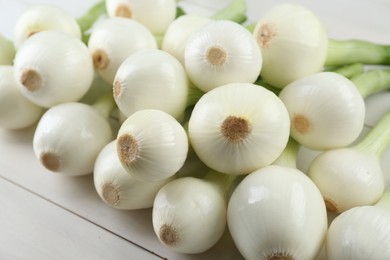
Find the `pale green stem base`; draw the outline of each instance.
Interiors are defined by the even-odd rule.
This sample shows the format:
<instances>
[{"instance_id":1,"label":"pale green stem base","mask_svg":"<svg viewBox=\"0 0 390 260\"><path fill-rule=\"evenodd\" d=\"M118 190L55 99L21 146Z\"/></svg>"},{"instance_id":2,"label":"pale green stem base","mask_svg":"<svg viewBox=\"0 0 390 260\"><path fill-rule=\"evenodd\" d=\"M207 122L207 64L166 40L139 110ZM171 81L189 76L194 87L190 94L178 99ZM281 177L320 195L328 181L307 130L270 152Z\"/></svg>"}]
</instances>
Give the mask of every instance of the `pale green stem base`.
<instances>
[{"instance_id":1,"label":"pale green stem base","mask_svg":"<svg viewBox=\"0 0 390 260\"><path fill-rule=\"evenodd\" d=\"M207 173L203 179L215 185L221 192L222 192L227 204L231 194L240 181L244 178L243 176L239 176L220 173L212 170L211 171Z\"/></svg>"},{"instance_id":2,"label":"pale green stem base","mask_svg":"<svg viewBox=\"0 0 390 260\"><path fill-rule=\"evenodd\" d=\"M325 66L337 66L355 63L369 64L386 65L390 64L390 45L382 45L371 42L359 40L335 40L329 39L327 59L326 58Z\"/></svg>"},{"instance_id":3,"label":"pale green stem base","mask_svg":"<svg viewBox=\"0 0 390 260\"><path fill-rule=\"evenodd\" d=\"M355 63L353 64L346 65L340 66L334 66L325 68L325 71L328 71L337 73L344 76L349 79L353 77L361 74L364 73L364 65L360 63Z\"/></svg>"},{"instance_id":4,"label":"pale green stem base","mask_svg":"<svg viewBox=\"0 0 390 260\"><path fill-rule=\"evenodd\" d=\"M2 35L0 33L0 65L13 65L13 61L16 54L16 51L13 42L10 40L9 40Z\"/></svg>"},{"instance_id":5,"label":"pale green stem base","mask_svg":"<svg viewBox=\"0 0 390 260\"><path fill-rule=\"evenodd\" d=\"M109 119L112 112L116 107L116 104L114 99L112 93L108 93L97 99L97 100L92 106L96 111L104 117L104 118Z\"/></svg>"},{"instance_id":6,"label":"pale green stem base","mask_svg":"<svg viewBox=\"0 0 390 260\"><path fill-rule=\"evenodd\" d=\"M211 18L217 20L228 20L233 21L238 23L242 23L246 21L247 17L246 16L247 7L246 2L245 0L232 0L230 4L228 6L221 10L215 13Z\"/></svg>"},{"instance_id":7,"label":"pale green stem base","mask_svg":"<svg viewBox=\"0 0 390 260\"><path fill-rule=\"evenodd\" d=\"M390 144L390 112L386 113L380 120L369 132L359 143L353 146L354 148L366 151L375 154L379 159L385 150Z\"/></svg>"},{"instance_id":8,"label":"pale green stem base","mask_svg":"<svg viewBox=\"0 0 390 260\"><path fill-rule=\"evenodd\" d=\"M373 70L357 75L351 78L351 81L355 84L363 98L365 98L371 95L390 88L390 70Z\"/></svg>"},{"instance_id":9,"label":"pale green stem base","mask_svg":"<svg viewBox=\"0 0 390 260\"><path fill-rule=\"evenodd\" d=\"M297 161L298 153L300 148L300 144L292 138L290 137L286 147L280 156L273 163L273 165L275 165L292 168L297 168Z\"/></svg>"},{"instance_id":10,"label":"pale green stem base","mask_svg":"<svg viewBox=\"0 0 390 260\"><path fill-rule=\"evenodd\" d=\"M390 212L390 188L387 188L380 199L375 205L376 206L386 209Z\"/></svg>"}]
</instances>

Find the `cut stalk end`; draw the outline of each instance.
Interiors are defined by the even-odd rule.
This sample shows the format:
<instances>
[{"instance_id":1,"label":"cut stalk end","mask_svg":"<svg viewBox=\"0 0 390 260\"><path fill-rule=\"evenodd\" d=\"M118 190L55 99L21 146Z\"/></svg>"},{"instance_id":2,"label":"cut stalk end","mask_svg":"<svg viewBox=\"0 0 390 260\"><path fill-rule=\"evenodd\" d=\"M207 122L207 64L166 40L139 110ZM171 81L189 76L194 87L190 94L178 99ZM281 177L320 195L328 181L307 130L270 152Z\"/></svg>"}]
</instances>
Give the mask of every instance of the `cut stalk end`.
<instances>
[{"instance_id":1,"label":"cut stalk end","mask_svg":"<svg viewBox=\"0 0 390 260\"><path fill-rule=\"evenodd\" d=\"M120 136L117 141L117 151L120 161L127 165L131 165L136 159L139 151L138 143L137 141L132 135L128 134L123 134L125 135Z\"/></svg>"},{"instance_id":2,"label":"cut stalk end","mask_svg":"<svg viewBox=\"0 0 390 260\"><path fill-rule=\"evenodd\" d=\"M42 79L39 73L33 69L27 68L25 69L24 69L21 75L20 80L22 84L28 91L33 92L38 90L42 85Z\"/></svg>"},{"instance_id":3,"label":"cut stalk end","mask_svg":"<svg viewBox=\"0 0 390 260\"><path fill-rule=\"evenodd\" d=\"M299 133L301 134L305 134L308 133L311 127L310 121L309 120L306 116L299 114L295 114L292 119L292 125L295 130Z\"/></svg>"},{"instance_id":4,"label":"cut stalk end","mask_svg":"<svg viewBox=\"0 0 390 260\"><path fill-rule=\"evenodd\" d=\"M166 245L170 247L172 247L176 245L178 243L179 239L179 235L177 231L172 225L164 224L163 224L160 229L159 232L159 237L162 242Z\"/></svg>"},{"instance_id":5,"label":"cut stalk end","mask_svg":"<svg viewBox=\"0 0 390 260\"><path fill-rule=\"evenodd\" d=\"M218 66L219 67L225 64L227 59L227 54L225 49L219 46L212 46L214 47L210 47L207 51L207 62L210 64L214 66Z\"/></svg>"},{"instance_id":6,"label":"cut stalk end","mask_svg":"<svg viewBox=\"0 0 390 260\"><path fill-rule=\"evenodd\" d=\"M117 79L113 84L113 92L114 98L119 98L121 96L122 92L122 88L121 84Z\"/></svg>"},{"instance_id":7,"label":"cut stalk end","mask_svg":"<svg viewBox=\"0 0 390 260\"><path fill-rule=\"evenodd\" d=\"M277 34L275 26L272 26L274 25L267 23L263 23L259 28L254 34L257 42L258 44L261 48L266 48L269 46L273 39Z\"/></svg>"},{"instance_id":8,"label":"cut stalk end","mask_svg":"<svg viewBox=\"0 0 390 260\"><path fill-rule=\"evenodd\" d=\"M247 119L240 117L232 116L228 116L223 122L221 126L221 132L224 137L230 142L234 143L238 143L241 142L247 138L251 131L251 127L250 123Z\"/></svg>"},{"instance_id":9,"label":"cut stalk end","mask_svg":"<svg viewBox=\"0 0 390 260\"><path fill-rule=\"evenodd\" d=\"M119 4L116 9L115 12L115 16L120 17L128 18L132 18L132 11L130 7L126 4Z\"/></svg>"},{"instance_id":10,"label":"cut stalk end","mask_svg":"<svg viewBox=\"0 0 390 260\"><path fill-rule=\"evenodd\" d=\"M94 67L99 70L103 70L107 68L110 62L110 60L108 56L104 50L99 49L95 51L94 52L92 55Z\"/></svg>"},{"instance_id":11,"label":"cut stalk end","mask_svg":"<svg viewBox=\"0 0 390 260\"><path fill-rule=\"evenodd\" d=\"M45 152L40 154L40 161L45 168L51 171L56 172L60 169L61 162L59 156L56 154L49 152Z\"/></svg>"},{"instance_id":12,"label":"cut stalk end","mask_svg":"<svg viewBox=\"0 0 390 260\"><path fill-rule=\"evenodd\" d=\"M104 201L108 204L112 206L116 206L119 203L120 199L118 189L113 183L105 183L102 187L102 197Z\"/></svg>"}]
</instances>

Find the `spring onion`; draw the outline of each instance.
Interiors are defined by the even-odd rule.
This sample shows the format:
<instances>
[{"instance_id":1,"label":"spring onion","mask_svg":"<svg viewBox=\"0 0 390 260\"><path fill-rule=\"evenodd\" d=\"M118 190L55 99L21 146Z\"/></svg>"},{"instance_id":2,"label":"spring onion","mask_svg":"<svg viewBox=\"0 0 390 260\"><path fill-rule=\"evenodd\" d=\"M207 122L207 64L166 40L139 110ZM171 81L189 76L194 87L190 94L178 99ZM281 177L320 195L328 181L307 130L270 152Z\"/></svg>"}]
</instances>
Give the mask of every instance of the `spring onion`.
<instances>
[{"instance_id":1,"label":"spring onion","mask_svg":"<svg viewBox=\"0 0 390 260\"><path fill-rule=\"evenodd\" d=\"M78 39L67 34L56 31L42 31L30 37L19 49L16 55L14 67L16 80L21 91L29 100L38 105L47 108L61 103L78 101L89 89L93 79L93 66L91 56L87 47Z\"/></svg>"},{"instance_id":2,"label":"spring onion","mask_svg":"<svg viewBox=\"0 0 390 260\"><path fill-rule=\"evenodd\" d=\"M344 212L334 219L330 225L326 241L326 251L329 259L390 259L390 201L388 196L381 200L382 204L387 204L387 208L383 208L379 206L365 206L355 207Z\"/></svg>"},{"instance_id":3,"label":"spring onion","mask_svg":"<svg viewBox=\"0 0 390 260\"><path fill-rule=\"evenodd\" d=\"M319 188L323 196L329 211L340 213L354 207L360 206L371 205L377 202L381 196L384 190L384 177L381 166L380 161L381 156L385 149L390 143L390 113L386 113L381 119L369 132L364 138L355 144L349 147L330 150L319 154L312 162L308 171L309 176Z\"/></svg>"},{"instance_id":4,"label":"spring onion","mask_svg":"<svg viewBox=\"0 0 390 260\"><path fill-rule=\"evenodd\" d=\"M327 66L333 66L349 64L353 63L374 64L378 65L381 64L390 65L390 45L383 45L368 41L355 39L349 40L340 40L330 39L328 45L328 49L327 58L325 64Z\"/></svg>"},{"instance_id":5,"label":"spring onion","mask_svg":"<svg viewBox=\"0 0 390 260\"><path fill-rule=\"evenodd\" d=\"M89 49L93 58L94 67L99 73L102 78L112 85L116 73L121 63L129 56L137 50L150 48L151 49L157 49L157 44L155 39L151 32L142 24L134 20L117 17L113 17L104 20L95 25L91 32L88 44Z\"/></svg>"},{"instance_id":6,"label":"spring onion","mask_svg":"<svg viewBox=\"0 0 390 260\"><path fill-rule=\"evenodd\" d=\"M133 19L143 24L155 35L163 35L171 22L175 19L176 15L176 1L174 0L106 0L106 8L107 12L110 17L123 17Z\"/></svg>"},{"instance_id":7,"label":"spring onion","mask_svg":"<svg viewBox=\"0 0 390 260\"><path fill-rule=\"evenodd\" d=\"M127 116L129 116L138 110L147 109L158 109L167 113L176 118L180 118L186 109L189 84L186 73L181 63L171 55L161 50L149 49L144 50L140 50L129 56L119 67L114 80L113 89L115 100L120 110Z\"/></svg>"},{"instance_id":8,"label":"spring onion","mask_svg":"<svg viewBox=\"0 0 390 260\"><path fill-rule=\"evenodd\" d=\"M289 113L291 122L291 136L303 145L311 149L318 150L322 150L346 146L352 143L359 135L363 129L365 114L365 106L363 98L352 81L339 74L332 72L321 72L296 80L283 88L279 96L284 103Z\"/></svg>"},{"instance_id":9,"label":"spring onion","mask_svg":"<svg viewBox=\"0 0 390 260\"><path fill-rule=\"evenodd\" d=\"M101 151L95 161L93 175L95 189L102 200L108 205L116 209L129 210L148 208L152 207L156 195L160 188L173 179L169 178L158 181L151 182L147 181L142 181L131 176L122 166L118 158L116 150L116 139L106 145Z\"/></svg>"},{"instance_id":10,"label":"spring onion","mask_svg":"<svg viewBox=\"0 0 390 260\"><path fill-rule=\"evenodd\" d=\"M8 40L6 37L1 34L0 35L0 65L13 65L13 61L16 52L12 41Z\"/></svg>"},{"instance_id":11,"label":"spring onion","mask_svg":"<svg viewBox=\"0 0 390 260\"><path fill-rule=\"evenodd\" d=\"M230 83L254 83L259 76L262 66L262 57L260 49L257 45L255 40L251 34L246 28L239 24L228 20L218 20L210 22L192 34L186 45L184 55L185 67L191 81L199 88L205 92L222 85Z\"/></svg>"},{"instance_id":12,"label":"spring onion","mask_svg":"<svg viewBox=\"0 0 390 260\"><path fill-rule=\"evenodd\" d=\"M189 120L188 129L191 144L198 157L209 167L220 172L230 174L245 174L272 163L283 151L287 143L289 135L290 122L286 108L280 99L270 91L250 83L232 83L215 88L203 95L195 105Z\"/></svg>"},{"instance_id":13,"label":"spring onion","mask_svg":"<svg viewBox=\"0 0 390 260\"><path fill-rule=\"evenodd\" d=\"M13 38L16 49L19 49L23 42L31 36L39 32L47 30L54 30L63 32L68 34L81 40L81 30L77 20L61 8L54 5L46 4L42 4L40 5L35 5L26 10L19 18L14 28L14 36Z\"/></svg>"},{"instance_id":14,"label":"spring onion","mask_svg":"<svg viewBox=\"0 0 390 260\"><path fill-rule=\"evenodd\" d=\"M33 147L35 155L40 162L47 170L69 176L92 174L96 158L103 147L113 139L113 135L111 127L108 121L109 115L113 109L115 104L110 94L102 97L91 106L86 104L74 102L64 103L54 106L47 110L39 121L33 139Z\"/></svg>"},{"instance_id":15,"label":"spring onion","mask_svg":"<svg viewBox=\"0 0 390 260\"><path fill-rule=\"evenodd\" d=\"M228 206L227 220L230 233L236 246L245 259L262 259L267 260L284 259L288 260L301 259L315 259L322 249L328 225L326 209L320 192L313 182L302 172L294 168L274 165L270 165L257 170L246 176L232 193Z\"/></svg>"},{"instance_id":16,"label":"spring onion","mask_svg":"<svg viewBox=\"0 0 390 260\"><path fill-rule=\"evenodd\" d=\"M171 177L178 172L183 165L187 156L188 150L188 140L187 135L184 129L177 120L167 113L160 110L150 109L146 109L135 112L124 121L119 130L116 144L118 156L121 163L128 173L135 177L145 181L156 181Z\"/></svg>"},{"instance_id":17,"label":"spring onion","mask_svg":"<svg viewBox=\"0 0 390 260\"><path fill-rule=\"evenodd\" d=\"M164 35L161 46L161 49L169 53L174 56L184 65L184 54L186 45L188 40L192 35L196 31L205 25L213 19L216 20L227 20L234 21L240 23L246 20L246 5L245 1L241 0L234 0L224 8L218 11L210 17L206 17L192 14L186 14L182 15L173 21L169 26Z\"/></svg>"},{"instance_id":18,"label":"spring onion","mask_svg":"<svg viewBox=\"0 0 390 260\"><path fill-rule=\"evenodd\" d=\"M153 219L153 228L158 238L163 245L174 251L182 253L200 253L209 249L219 241L225 231L226 223L226 211L229 189L234 183L235 177L226 175L220 173L210 172L202 179L191 177L183 177L172 181L165 185L157 194L154 202L152 215Z\"/></svg>"},{"instance_id":19,"label":"spring onion","mask_svg":"<svg viewBox=\"0 0 390 260\"><path fill-rule=\"evenodd\" d=\"M0 66L0 127L7 129L19 129L27 127L37 122L43 113L43 109L41 107L37 106L31 102L22 95L18 89L14 76L14 70L12 66L2 65L4 66Z\"/></svg>"},{"instance_id":20,"label":"spring onion","mask_svg":"<svg viewBox=\"0 0 390 260\"><path fill-rule=\"evenodd\" d=\"M261 75L264 80L275 87L283 88L288 84L298 79L321 71L326 60L328 41L327 33L321 22L313 12L306 7L299 4L287 3L276 5L265 13L257 23L253 32L255 38L262 51L263 61L263 66L261 71Z\"/></svg>"}]
</instances>

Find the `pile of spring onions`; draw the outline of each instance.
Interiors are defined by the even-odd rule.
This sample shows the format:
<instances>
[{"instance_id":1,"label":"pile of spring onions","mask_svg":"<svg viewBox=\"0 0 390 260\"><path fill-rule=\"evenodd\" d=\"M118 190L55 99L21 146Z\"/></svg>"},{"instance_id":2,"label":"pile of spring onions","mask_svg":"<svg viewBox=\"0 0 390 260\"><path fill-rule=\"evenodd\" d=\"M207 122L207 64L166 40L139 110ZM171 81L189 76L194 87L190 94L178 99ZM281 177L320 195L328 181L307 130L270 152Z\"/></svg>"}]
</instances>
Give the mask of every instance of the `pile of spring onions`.
<instances>
[{"instance_id":1,"label":"pile of spring onions","mask_svg":"<svg viewBox=\"0 0 390 260\"><path fill-rule=\"evenodd\" d=\"M390 47L366 41L329 39L323 25L316 15L305 6L287 3L276 5L265 13L258 21L247 21L245 0L232 0L228 6L208 17L186 13L175 0L106 0L95 5L82 17L76 19L56 5L33 5L20 16L15 26L13 39L0 38L0 127L9 130L36 127L32 143L35 156L46 170L69 176L92 174L98 196L109 206L121 210L152 208L152 223L156 236L163 245L179 253L197 254L210 249L218 242L227 227L236 246L245 259L289 260L314 259L323 253L329 259L390 259L390 190L385 184L380 162L381 156L390 143L390 110L364 137L365 98L390 88ZM297 167L298 151L303 147L319 151L306 173ZM371 64L383 65L383 69L368 69ZM329 212L337 216L331 221Z\"/></svg>"}]
</instances>

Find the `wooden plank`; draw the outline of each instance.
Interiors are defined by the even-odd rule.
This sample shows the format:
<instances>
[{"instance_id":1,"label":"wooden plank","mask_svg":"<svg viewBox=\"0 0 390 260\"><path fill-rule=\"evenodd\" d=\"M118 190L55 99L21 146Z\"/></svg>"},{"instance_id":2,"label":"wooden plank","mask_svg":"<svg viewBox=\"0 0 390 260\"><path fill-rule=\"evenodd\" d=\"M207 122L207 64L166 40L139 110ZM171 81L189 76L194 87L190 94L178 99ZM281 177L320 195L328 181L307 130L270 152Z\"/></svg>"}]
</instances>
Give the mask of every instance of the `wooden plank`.
<instances>
[{"instance_id":1,"label":"wooden plank","mask_svg":"<svg viewBox=\"0 0 390 260\"><path fill-rule=\"evenodd\" d=\"M0 259L6 259L109 259L161 259L106 230L84 219L33 194L10 182L0 178L0 206L2 210L2 214L0 214Z\"/></svg>"}]
</instances>

